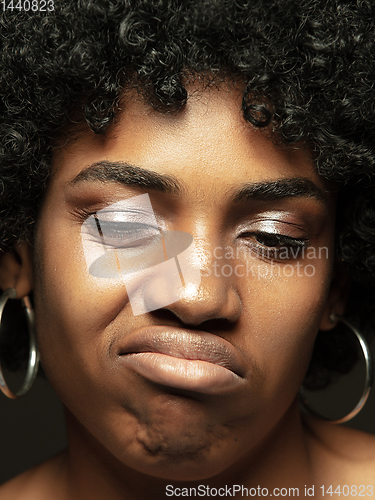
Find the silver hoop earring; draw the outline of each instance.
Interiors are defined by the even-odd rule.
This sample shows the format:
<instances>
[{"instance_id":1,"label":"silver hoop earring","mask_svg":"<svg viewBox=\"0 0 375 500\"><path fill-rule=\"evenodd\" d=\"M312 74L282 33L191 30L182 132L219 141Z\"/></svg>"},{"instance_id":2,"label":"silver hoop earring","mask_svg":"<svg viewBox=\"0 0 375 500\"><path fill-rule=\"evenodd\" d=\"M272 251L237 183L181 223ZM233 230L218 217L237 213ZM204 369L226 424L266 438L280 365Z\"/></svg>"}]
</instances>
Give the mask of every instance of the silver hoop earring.
<instances>
[{"instance_id":1,"label":"silver hoop earring","mask_svg":"<svg viewBox=\"0 0 375 500\"><path fill-rule=\"evenodd\" d=\"M345 324L355 335L361 347L365 361L366 368L366 372L364 388L361 396L357 404L351 412L339 419L330 419L319 414L310 407L302 387L300 391L301 401L303 405L310 414L334 424L338 424L346 422L350 420L360 412L364 406L369 396L373 382L373 362L371 352L367 343L362 334L345 319L334 314L330 316L331 321L335 321L338 320Z\"/></svg>"},{"instance_id":2,"label":"silver hoop earring","mask_svg":"<svg viewBox=\"0 0 375 500\"><path fill-rule=\"evenodd\" d=\"M29 334L29 358L26 376L22 386L17 392L13 393L9 388L5 381L0 363L0 390L8 397L14 399L18 398L26 394L30 389L35 379L38 370L39 362L39 356L36 344L35 328L34 323L34 315L29 298L27 296L21 300L26 314L26 316ZM3 292L0 298L0 326L4 308L8 299L12 299L16 298L16 289L10 288Z\"/></svg>"}]
</instances>

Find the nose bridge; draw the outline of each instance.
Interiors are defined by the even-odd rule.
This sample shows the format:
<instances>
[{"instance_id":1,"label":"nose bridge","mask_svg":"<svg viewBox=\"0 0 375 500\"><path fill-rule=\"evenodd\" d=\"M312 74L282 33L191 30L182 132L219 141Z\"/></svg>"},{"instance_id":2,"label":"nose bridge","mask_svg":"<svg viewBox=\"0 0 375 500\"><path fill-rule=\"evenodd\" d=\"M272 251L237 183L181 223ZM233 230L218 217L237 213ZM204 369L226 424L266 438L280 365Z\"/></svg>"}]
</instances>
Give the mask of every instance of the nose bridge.
<instances>
[{"instance_id":1,"label":"nose bridge","mask_svg":"<svg viewBox=\"0 0 375 500\"><path fill-rule=\"evenodd\" d=\"M201 238L194 238L194 252L196 252L196 261L200 268L201 276L202 279L207 285L212 282L212 286L218 286L221 284L223 289L231 285L235 286L232 269L235 265L235 258L236 254L231 247L219 238L209 238L205 239ZM210 278L215 278L211 280Z\"/></svg>"}]
</instances>

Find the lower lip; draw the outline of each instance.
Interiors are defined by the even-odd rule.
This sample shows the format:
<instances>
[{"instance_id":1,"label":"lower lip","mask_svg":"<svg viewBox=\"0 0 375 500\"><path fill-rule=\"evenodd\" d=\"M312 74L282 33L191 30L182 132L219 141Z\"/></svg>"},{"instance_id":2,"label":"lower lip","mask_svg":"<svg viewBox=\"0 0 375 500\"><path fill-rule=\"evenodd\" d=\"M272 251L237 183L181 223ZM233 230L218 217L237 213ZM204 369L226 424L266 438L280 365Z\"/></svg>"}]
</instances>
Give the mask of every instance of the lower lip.
<instances>
[{"instance_id":1,"label":"lower lip","mask_svg":"<svg viewBox=\"0 0 375 500\"><path fill-rule=\"evenodd\" d=\"M200 360L190 360L153 352L141 352L122 355L123 362L139 374L144 377L155 383L170 387L203 393L204 394L217 394L229 392L239 388L243 384L243 379L228 369L216 364Z\"/></svg>"}]
</instances>

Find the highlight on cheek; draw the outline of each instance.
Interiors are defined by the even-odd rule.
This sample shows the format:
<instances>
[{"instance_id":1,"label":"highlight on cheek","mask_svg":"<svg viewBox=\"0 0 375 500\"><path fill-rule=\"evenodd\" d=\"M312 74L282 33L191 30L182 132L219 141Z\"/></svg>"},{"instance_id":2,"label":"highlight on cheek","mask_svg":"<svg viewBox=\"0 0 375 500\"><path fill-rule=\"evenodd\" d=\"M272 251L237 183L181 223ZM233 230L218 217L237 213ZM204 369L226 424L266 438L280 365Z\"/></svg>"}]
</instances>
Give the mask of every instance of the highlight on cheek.
<instances>
[{"instance_id":1,"label":"highlight on cheek","mask_svg":"<svg viewBox=\"0 0 375 500\"><path fill-rule=\"evenodd\" d=\"M199 287L201 278L200 270L193 266L193 238L191 234L181 231L165 231L159 228L148 193L113 204L89 216L83 223L81 229L82 243L86 262L89 273L96 278L121 280L126 288L133 314L138 315L152 311L178 301L185 292L186 287L190 289Z\"/></svg>"}]
</instances>

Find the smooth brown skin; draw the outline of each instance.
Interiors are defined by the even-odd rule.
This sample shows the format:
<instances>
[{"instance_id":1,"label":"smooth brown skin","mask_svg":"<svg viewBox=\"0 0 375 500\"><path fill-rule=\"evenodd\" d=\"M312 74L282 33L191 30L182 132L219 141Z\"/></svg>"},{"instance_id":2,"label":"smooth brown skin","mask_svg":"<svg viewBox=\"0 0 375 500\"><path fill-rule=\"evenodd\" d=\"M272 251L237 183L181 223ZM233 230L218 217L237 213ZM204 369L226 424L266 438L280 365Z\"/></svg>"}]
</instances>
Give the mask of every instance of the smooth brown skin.
<instances>
[{"instance_id":1,"label":"smooth brown skin","mask_svg":"<svg viewBox=\"0 0 375 500\"><path fill-rule=\"evenodd\" d=\"M247 487L299 487L301 497L305 486L315 485L317 498L320 484L371 484L375 462L375 437L300 417L297 394L307 369L317 330L333 328L328 316L333 312L343 313L345 302L343 280L334 273L334 197L329 193L327 183L315 173L312 162L305 150L281 149L242 119L238 91L223 86L220 90L198 90L189 99L184 111L171 115L159 114L134 96L127 102L119 124L113 125L105 137L88 131L55 152L53 170L38 223L34 253L25 244L17 248L23 264L17 265L10 255L0 262L0 287L16 286L20 298L34 288L39 349L44 370L66 407L70 450L0 487L0 499L76 500L165 498L165 485L183 486L241 484ZM239 262L258 265L264 277L204 276L198 291L161 310L133 317L125 288L120 283L89 276L83 253L77 206L96 209L148 191L157 217L167 229L191 232L197 245L197 258L203 272L214 264L207 256L216 247L242 248ZM246 363L245 383L241 389L225 395L189 394L153 384L130 370L118 370L111 343L146 325L190 326L222 336L238 349ZM309 247L328 247L328 258L287 260L280 265L314 265L315 276L294 272L291 276L264 276L271 263L249 249L244 233L258 229L259 216L273 210L280 234L309 239ZM101 160L124 161L156 172L175 176L186 188L179 196L107 182L68 183L82 170ZM234 206L230 198L244 183L293 177L309 178L329 196L327 205L306 197L264 202L246 201ZM259 245L254 236L249 236L253 245Z\"/></svg>"}]
</instances>

